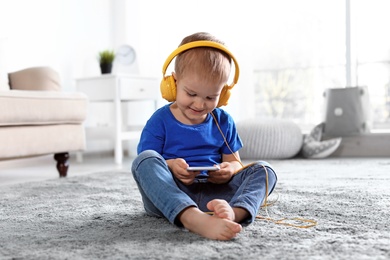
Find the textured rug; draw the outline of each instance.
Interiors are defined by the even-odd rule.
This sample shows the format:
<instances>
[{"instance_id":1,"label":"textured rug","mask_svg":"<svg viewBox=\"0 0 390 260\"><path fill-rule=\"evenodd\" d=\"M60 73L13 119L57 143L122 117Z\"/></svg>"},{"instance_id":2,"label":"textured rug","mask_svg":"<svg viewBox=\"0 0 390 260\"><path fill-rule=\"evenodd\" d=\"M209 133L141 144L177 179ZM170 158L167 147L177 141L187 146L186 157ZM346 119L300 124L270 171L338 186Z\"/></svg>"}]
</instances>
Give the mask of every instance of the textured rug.
<instances>
[{"instance_id":1,"label":"textured rug","mask_svg":"<svg viewBox=\"0 0 390 260\"><path fill-rule=\"evenodd\" d=\"M278 174L279 181L276 191L269 199L277 202L266 209L272 219L299 218L317 221L317 225L310 228L297 228L259 219L244 229L237 238L226 242L209 240L171 225L165 220L146 216L143 210L140 196L131 174L123 171L99 172L88 175L1 187L0 196L0 259L390 259L390 159L335 159L313 160L296 159L292 160L271 161ZM305 225L309 223L287 220L289 224ZM259 215L266 216L266 212L262 208Z\"/></svg>"}]
</instances>

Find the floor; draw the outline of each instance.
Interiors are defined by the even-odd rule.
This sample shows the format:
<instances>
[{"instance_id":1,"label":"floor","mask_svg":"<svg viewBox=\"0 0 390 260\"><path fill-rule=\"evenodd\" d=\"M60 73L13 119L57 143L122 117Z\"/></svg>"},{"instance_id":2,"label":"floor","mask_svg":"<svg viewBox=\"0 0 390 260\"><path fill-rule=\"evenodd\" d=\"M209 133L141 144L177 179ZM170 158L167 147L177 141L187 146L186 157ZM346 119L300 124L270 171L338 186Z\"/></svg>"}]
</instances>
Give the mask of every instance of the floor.
<instances>
[{"instance_id":1,"label":"floor","mask_svg":"<svg viewBox=\"0 0 390 260\"><path fill-rule=\"evenodd\" d=\"M52 155L48 156L42 156L30 158L12 160L0 161L0 186L35 181L39 181L56 178L60 178L57 171L55 162ZM122 165L115 164L113 154L109 153L95 154L88 154L83 156L82 162L78 162L75 154L71 154L69 164L68 176L74 176L92 173L97 171L112 170L130 169L132 158L125 156Z\"/></svg>"}]
</instances>

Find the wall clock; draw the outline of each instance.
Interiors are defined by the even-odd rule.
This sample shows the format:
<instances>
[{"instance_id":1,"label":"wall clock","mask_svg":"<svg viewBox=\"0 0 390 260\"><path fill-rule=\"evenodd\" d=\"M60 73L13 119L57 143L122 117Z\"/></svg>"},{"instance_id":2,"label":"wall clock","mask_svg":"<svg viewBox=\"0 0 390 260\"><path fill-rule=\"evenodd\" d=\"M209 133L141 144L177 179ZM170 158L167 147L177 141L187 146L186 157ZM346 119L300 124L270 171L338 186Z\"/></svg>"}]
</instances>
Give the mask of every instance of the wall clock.
<instances>
[{"instance_id":1,"label":"wall clock","mask_svg":"<svg viewBox=\"0 0 390 260\"><path fill-rule=\"evenodd\" d=\"M116 61L124 65L130 65L134 63L136 58L136 54L134 48L129 45L123 45L119 47L116 54Z\"/></svg>"}]
</instances>

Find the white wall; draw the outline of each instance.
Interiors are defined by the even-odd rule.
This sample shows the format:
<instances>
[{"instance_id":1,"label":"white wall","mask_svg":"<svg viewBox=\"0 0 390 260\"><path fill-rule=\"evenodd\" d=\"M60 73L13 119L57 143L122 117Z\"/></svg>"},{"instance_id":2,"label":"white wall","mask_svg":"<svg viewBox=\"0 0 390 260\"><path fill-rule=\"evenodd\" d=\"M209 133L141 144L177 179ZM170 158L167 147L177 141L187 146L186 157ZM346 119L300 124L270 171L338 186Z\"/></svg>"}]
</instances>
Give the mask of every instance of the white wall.
<instances>
[{"instance_id":1,"label":"white wall","mask_svg":"<svg viewBox=\"0 0 390 260\"><path fill-rule=\"evenodd\" d=\"M69 91L74 90L74 79L86 75L99 74L99 68L96 57L98 51L107 48L112 48L112 29L111 4L109 0L17 0L7 1L1 0L0 5L0 76L3 84L6 79L6 73L34 66L51 66L59 72L62 80L64 90Z\"/></svg>"}]
</instances>

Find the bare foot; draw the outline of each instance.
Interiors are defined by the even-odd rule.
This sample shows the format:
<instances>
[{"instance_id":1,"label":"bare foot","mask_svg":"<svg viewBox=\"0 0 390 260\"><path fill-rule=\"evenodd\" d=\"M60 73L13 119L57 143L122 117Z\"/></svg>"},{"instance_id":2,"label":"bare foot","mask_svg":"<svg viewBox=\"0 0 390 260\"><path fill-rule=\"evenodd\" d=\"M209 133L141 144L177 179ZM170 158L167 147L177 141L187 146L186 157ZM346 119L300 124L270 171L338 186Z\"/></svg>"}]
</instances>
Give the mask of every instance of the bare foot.
<instances>
[{"instance_id":1,"label":"bare foot","mask_svg":"<svg viewBox=\"0 0 390 260\"><path fill-rule=\"evenodd\" d=\"M225 218L221 218L215 215L211 216L201 211L197 208L193 207L189 207L182 212L179 218L185 228L192 232L200 235L207 238L217 240L229 240L235 237L242 230L242 226L235 222Z\"/></svg>"},{"instance_id":2,"label":"bare foot","mask_svg":"<svg viewBox=\"0 0 390 260\"><path fill-rule=\"evenodd\" d=\"M214 212L215 215L221 218L229 219L230 220L239 223L250 216L249 212L246 209L242 208L235 207L233 208L229 205L227 201L218 199L214 199L207 204L208 209Z\"/></svg>"},{"instance_id":3,"label":"bare foot","mask_svg":"<svg viewBox=\"0 0 390 260\"><path fill-rule=\"evenodd\" d=\"M233 221L235 221L235 213L232 208L228 203L227 201L218 199L215 199L208 202L207 207L210 211L214 212L214 215L218 216L220 218L227 219Z\"/></svg>"}]
</instances>

